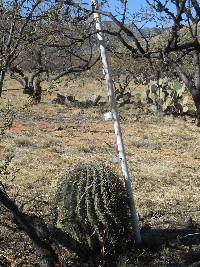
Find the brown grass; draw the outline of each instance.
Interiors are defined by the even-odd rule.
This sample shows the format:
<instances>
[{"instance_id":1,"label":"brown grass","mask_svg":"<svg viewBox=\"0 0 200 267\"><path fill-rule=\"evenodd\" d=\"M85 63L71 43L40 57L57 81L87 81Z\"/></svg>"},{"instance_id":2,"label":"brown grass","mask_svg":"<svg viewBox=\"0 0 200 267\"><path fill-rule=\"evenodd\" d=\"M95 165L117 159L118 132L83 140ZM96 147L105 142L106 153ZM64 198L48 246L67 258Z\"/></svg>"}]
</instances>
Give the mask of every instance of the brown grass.
<instances>
[{"instance_id":1,"label":"brown grass","mask_svg":"<svg viewBox=\"0 0 200 267\"><path fill-rule=\"evenodd\" d=\"M112 163L112 157L117 155L112 123L103 121L103 115L100 108L92 108L86 109L72 108L52 104L48 96L44 96L41 104L22 108L28 100L17 91L13 91L3 96L10 99L15 110L15 118L12 128L7 131L0 144L0 157L1 163L9 153L14 156L9 167L9 173L1 177L1 181L7 185L9 193L16 198L17 203L27 203L24 207L26 211L38 214L49 219L51 202L55 192L57 183L70 167L80 162L87 162L100 160L113 167L121 175L120 167ZM200 200L199 188L200 184L199 176L200 170L200 129L193 123L191 117L182 117L176 118L172 116L161 117L145 113L131 105L120 110L122 119L122 127L136 203L143 227L147 225L153 229L183 229L190 216L195 222L199 222L200 216L199 206ZM179 248L174 251L166 247L154 257L152 265L143 265L144 257L146 251L140 258L138 255L138 266L169 266L161 262L162 257L171 262L176 262L178 267L183 261L182 254L186 253L187 247L180 253ZM101 94L106 100L106 95L103 88L93 82L85 84L81 89L80 82L65 90L68 94L75 95L81 100L92 94ZM19 256L19 248L0 245L3 254L10 257L15 266L32 266L27 264L32 250ZM0 228L0 234L6 231L4 227ZM120 266L131 266L125 265L124 261Z\"/></svg>"}]
</instances>

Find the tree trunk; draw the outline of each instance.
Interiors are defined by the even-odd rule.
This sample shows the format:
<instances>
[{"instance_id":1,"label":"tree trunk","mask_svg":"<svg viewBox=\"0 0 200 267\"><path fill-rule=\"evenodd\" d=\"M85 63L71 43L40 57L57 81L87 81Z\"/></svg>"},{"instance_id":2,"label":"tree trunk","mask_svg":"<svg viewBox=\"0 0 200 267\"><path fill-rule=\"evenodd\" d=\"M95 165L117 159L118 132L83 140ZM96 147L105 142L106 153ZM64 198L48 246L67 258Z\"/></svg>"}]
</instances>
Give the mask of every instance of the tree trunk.
<instances>
[{"instance_id":1,"label":"tree trunk","mask_svg":"<svg viewBox=\"0 0 200 267\"><path fill-rule=\"evenodd\" d=\"M197 126L200 127L200 90L197 89L199 88L192 88L194 89L190 90L190 92L192 96L196 109L197 117Z\"/></svg>"},{"instance_id":2,"label":"tree trunk","mask_svg":"<svg viewBox=\"0 0 200 267\"><path fill-rule=\"evenodd\" d=\"M200 56L198 51L194 51L193 54L193 61L195 73L194 78L195 89L194 87L191 91L191 93L197 110L197 126L200 126Z\"/></svg>"},{"instance_id":3,"label":"tree trunk","mask_svg":"<svg viewBox=\"0 0 200 267\"><path fill-rule=\"evenodd\" d=\"M41 99L42 92L42 88L40 84L41 84L40 78L39 80L38 78L35 82L33 97L34 97L35 103L40 103Z\"/></svg>"},{"instance_id":4,"label":"tree trunk","mask_svg":"<svg viewBox=\"0 0 200 267\"><path fill-rule=\"evenodd\" d=\"M5 76L5 70L0 70L0 97L1 97L3 89L3 85Z\"/></svg>"},{"instance_id":5,"label":"tree trunk","mask_svg":"<svg viewBox=\"0 0 200 267\"><path fill-rule=\"evenodd\" d=\"M167 61L176 71L180 79L185 85L188 90L192 96L196 108L197 122L197 126L199 126L200 128L200 61L199 54L198 52L194 52L193 55L193 60L195 71L194 77L194 81L181 69L179 65L173 62L168 58L168 61Z\"/></svg>"}]
</instances>

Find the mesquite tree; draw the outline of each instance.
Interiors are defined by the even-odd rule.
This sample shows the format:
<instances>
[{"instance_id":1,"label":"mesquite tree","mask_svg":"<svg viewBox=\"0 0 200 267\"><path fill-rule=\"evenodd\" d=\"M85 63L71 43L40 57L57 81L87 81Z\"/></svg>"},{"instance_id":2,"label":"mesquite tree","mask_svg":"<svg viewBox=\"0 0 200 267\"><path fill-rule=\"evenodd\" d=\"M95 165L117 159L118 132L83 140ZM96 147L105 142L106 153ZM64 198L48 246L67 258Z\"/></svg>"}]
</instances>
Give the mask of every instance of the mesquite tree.
<instances>
[{"instance_id":1,"label":"mesquite tree","mask_svg":"<svg viewBox=\"0 0 200 267\"><path fill-rule=\"evenodd\" d=\"M63 1L31 0L27 1L23 0L18 1L12 0L6 0L1 2L0 9L0 65L0 95L1 97L5 75L8 71L11 72L11 77L15 79L22 84L25 93L32 95L37 93L37 88L41 81L41 73L48 73L52 80L56 80L71 73L78 73L90 69L98 60L98 56L94 55L92 48L92 35L89 34L90 28L90 24L86 22L88 14L84 14ZM30 77L26 73L31 73Z\"/></svg>"},{"instance_id":2,"label":"mesquite tree","mask_svg":"<svg viewBox=\"0 0 200 267\"><path fill-rule=\"evenodd\" d=\"M184 83L192 97L197 111L197 125L200 126L200 55L199 57L200 47L199 38L200 4L198 0L146 0L146 6L139 12L135 12L129 8L129 0L119 0L116 10L110 12L106 6L101 8L100 13L110 19L115 26L110 30L103 30L113 38L113 44L110 48L120 58L121 47L125 48L123 54L127 53L127 57L146 59L152 67L152 72L155 71L158 78L162 73L161 65L166 70L173 72L178 79ZM83 4L78 7L88 13L92 12ZM146 27L150 26L156 27L149 32ZM70 1L70 5L77 6L73 1ZM155 33L161 33L154 38ZM101 1L104 2L108 3L111 1Z\"/></svg>"},{"instance_id":3,"label":"mesquite tree","mask_svg":"<svg viewBox=\"0 0 200 267\"><path fill-rule=\"evenodd\" d=\"M139 25L141 25L141 19L138 24L134 16L132 23L132 27L128 27L126 23L127 1L123 1L124 11L122 15L122 20L120 20L110 13L105 13L118 27L118 31L114 32L124 47L130 51L133 57L142 57L148 59L153 65L153 61L157 60L162 62L164 67L170 68L185 85L192 97L197 111L197 125L200 126L200 54L199 32L200 10L200 6L199 1L195 0L173 0L169 1L150 0L146 0L151 16L145 19L142 13L144 23L153 18L156 20L158 26L163 27L163 33L154 40L153 40L151 36L145 36Z\"/></svg>"},{"instance_id":4,"label":"mesquite tree","mask_svg":"<svg viewBox=\"0 0 200 267\"><path fill-rule=\"evenodd\" d=\"M44 10L47 4L48 5L47 1L41 0L36 1L32 0L27 1L23 0L17 1L11 1L5 0L1 1L0 8L0 55L0 97L2 92L5 75L9 68L16 59L21 57L21 55L26 48L33 42L35 38L34 34L31 30L31 24L35 23L42 18L45 14Z\"/></svg>"}]
</instances>

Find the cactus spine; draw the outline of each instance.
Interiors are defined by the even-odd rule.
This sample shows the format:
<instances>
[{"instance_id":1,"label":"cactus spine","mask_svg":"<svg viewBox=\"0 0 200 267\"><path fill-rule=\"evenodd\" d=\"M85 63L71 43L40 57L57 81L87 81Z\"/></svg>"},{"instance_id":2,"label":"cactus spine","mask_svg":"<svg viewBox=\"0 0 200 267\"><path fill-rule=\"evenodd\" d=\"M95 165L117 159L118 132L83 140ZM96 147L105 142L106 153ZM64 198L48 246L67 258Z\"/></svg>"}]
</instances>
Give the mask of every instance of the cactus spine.
<instances>
[{"instance_id":1,"label":"cactus spine","mask_svg":"<svg viewBox=\"0 0 200 267\"><path fill-rule=\"evenodd\" d=\"M57 210L57 226L72 236L72 237L88 246L91 250L101 250L102 246L109 248L109 250L115 251L116 247L120 249L124 245L128 238L129 218L128 207L126 193L122 182L112 171L101 164L93 164L91 165L81 165L77 166L63 179L58 188L56 196Z\"/></svg>"}]
</instances>

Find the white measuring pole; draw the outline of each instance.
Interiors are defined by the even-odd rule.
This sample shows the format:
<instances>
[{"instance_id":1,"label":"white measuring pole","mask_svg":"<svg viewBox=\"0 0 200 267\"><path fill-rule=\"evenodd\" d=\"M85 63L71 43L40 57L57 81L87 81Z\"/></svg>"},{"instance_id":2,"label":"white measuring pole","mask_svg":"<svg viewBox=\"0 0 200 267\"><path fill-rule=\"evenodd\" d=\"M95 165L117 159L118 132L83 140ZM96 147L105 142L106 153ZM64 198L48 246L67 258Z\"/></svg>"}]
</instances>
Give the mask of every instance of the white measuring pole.
<instances>
[{"instance_id":1,"label":"white measuring pole","mask_svg":"<svg viewBox=\"0 0 200 267\"><path fill-rule=\"evenodd\" d=\"M97 37L99 41L101 56L103 65L103 69L107 86L109 101L111 105L111 112L114 123L114 128L116 137L116 141L118 149L120 162L125 182L125 186L126 188L130 206L131 218L132 223L134 228L135 240L138 245L142 243L140 231L137 214L135 206L133 194L131 186L131 180L129 174L128 166L126 156L125 150L123 142L118 110L116 102L112 79L111 74L109 68L108 60L106 51L105 38L102 29L101 18L99 13L94 13L94 18L96 23ZM94 8L98 11L98 0L91 0Z\"/></svg>"}]
</instances>

